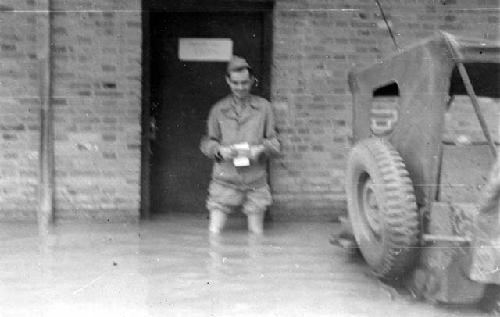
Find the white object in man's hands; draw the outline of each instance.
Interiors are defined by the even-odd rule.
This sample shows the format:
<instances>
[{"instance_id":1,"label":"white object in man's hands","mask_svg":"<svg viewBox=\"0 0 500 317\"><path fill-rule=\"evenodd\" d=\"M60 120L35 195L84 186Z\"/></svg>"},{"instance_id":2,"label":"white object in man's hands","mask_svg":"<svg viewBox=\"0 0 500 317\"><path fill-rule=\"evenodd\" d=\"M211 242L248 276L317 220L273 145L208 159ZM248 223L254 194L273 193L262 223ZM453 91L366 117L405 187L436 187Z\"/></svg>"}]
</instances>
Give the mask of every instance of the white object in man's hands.
<instances>
[{"instance_id":1,"label":"white object in man's hands","mask_svg":"<svg viewBox=\"0 0 500 317\"><path fill-rule=\"evenodd\" d=\"M237 156L233 159L233 162L234 166L239 167L249 166L250 164L249 156L250 152L250 148L249 144L245 142L246 143L241 143L233 145L233 150L234 148L237 152Z\"/></svg>"},{"instance_id":2,"label":"white object in man's hands","mask_svg":"<svg viewBox=\"0 0 500 317\"><path fill-rule=\"evenodd\" d=\"M263 153L265 148L264 147L263 145L257 145L255 146L251 146L250 149L250 156L249 154L250 159L255 160L257 160L259 156Z\"/></svg>"}]
</instances>

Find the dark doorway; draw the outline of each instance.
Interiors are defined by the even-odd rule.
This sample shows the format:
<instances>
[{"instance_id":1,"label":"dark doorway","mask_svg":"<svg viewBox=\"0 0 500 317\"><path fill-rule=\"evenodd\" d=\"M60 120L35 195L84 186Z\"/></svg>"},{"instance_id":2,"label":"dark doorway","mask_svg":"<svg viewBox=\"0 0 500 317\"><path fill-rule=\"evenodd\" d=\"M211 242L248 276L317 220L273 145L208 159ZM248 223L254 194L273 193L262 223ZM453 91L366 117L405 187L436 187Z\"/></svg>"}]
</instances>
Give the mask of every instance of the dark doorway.
<instances>
[{"instance_id":1,"label":"dark doorway","mask_svg":"<svg viewBox=\"0 0 500 317\"><path fill-rule=\"evenodd\" d=\"M179 55L179 39L220 39L231 40L233 44L233 54L244 56L255 70L260 82L253 92L269 98L269 38L269 15L261 11L213 11L211 12L150 12L149 17L150 95L149 122L154 122L155 129L150 130L150 185L149 187L151 214L178 213L198 213L205 212L205 202L212 166L212 162L201 154L199 147L200 141L206 130L206 122L211 106L217 101L229 93L224 77L226 63L210 61L190 61L182 60Z\"/></svg>"}]
</instances>

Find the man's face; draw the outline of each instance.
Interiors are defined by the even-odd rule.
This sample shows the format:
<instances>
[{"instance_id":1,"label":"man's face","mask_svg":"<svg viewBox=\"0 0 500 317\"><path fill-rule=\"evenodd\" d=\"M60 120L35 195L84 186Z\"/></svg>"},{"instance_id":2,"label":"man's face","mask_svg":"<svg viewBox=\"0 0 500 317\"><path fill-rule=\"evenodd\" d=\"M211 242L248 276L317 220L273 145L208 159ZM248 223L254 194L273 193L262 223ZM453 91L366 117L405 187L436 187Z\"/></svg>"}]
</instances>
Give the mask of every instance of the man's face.
<instances>
[{"instance_id":1,"label":"man's face","mask_svg":"<svg viewBox=\"0 0 500 317\"><path fill-rule=\"evenodd\" d=\"M238 98L244 98L249 96L251 88L253 84L254 80L252 76L250 76L249 71L245 69L241 71L230 72L229 76L226 76L226 80L233 94Z\"/></svg>"}]
</instances>

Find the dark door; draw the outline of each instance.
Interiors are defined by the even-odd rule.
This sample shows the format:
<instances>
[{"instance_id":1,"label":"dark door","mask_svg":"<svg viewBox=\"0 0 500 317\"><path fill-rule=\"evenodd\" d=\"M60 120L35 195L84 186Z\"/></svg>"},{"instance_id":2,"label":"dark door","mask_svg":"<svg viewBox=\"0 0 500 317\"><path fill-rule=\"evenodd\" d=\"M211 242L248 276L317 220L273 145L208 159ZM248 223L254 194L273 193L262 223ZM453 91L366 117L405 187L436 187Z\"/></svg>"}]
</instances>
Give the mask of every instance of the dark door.
<instances>
[{"instance_id":1,"label":"dark door","mask_svg":"<svg viewBox=\"0 0 500 317\"><path fill-rule=\"evenodd\" d=\"M254 68L257 74L261 74L266 65L264 47L264 15L258 12L252 13L225 12L195 13L152 13L151 18L151 94L152 106L151 113L156 122L156 137L152 140L151 195L151 213L179 212L184 213L197 213L205 211L205 201L211 172L212 162L200 153L199 144L202 136L206 131L206 121L211 107L215 102L229 93L225 80L225 62L193 62L180 60L178 54L179 38L223 38L233 40L233 54L244 56ZM256 87L253 93L262 94L262 87Z\"/></svg>"}]
</instances>

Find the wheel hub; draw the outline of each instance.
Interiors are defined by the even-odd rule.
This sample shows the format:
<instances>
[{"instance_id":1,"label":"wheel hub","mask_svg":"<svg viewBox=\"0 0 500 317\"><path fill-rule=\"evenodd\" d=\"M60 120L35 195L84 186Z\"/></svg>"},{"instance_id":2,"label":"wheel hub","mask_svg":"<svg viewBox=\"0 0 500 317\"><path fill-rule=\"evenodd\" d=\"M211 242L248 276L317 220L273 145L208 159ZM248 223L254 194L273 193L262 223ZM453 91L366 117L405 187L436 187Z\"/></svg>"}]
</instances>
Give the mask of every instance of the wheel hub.
<instances>
[{"instance_id":1,"label":"wheel hub","mask_svg":"<svg viewBox=\"0 0 500 317\"><path fill-rule=\"evenodd\" d=\"M379 237L381 233L382 227L381 218L382 214L381 214L377 200L376 194L374 188L375 185L371 179L368 179L363 187L362 198L364 213L369 226L376 236Z\"/></svg>"}]
</instances>

